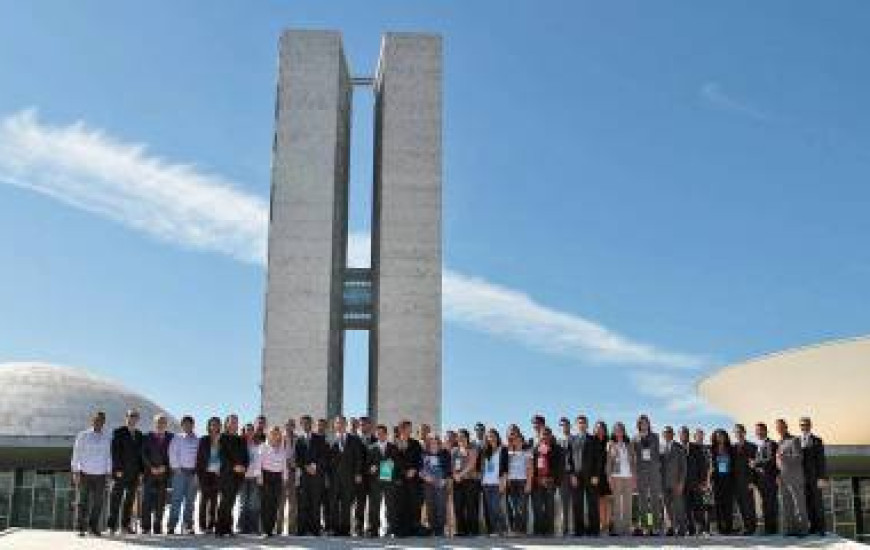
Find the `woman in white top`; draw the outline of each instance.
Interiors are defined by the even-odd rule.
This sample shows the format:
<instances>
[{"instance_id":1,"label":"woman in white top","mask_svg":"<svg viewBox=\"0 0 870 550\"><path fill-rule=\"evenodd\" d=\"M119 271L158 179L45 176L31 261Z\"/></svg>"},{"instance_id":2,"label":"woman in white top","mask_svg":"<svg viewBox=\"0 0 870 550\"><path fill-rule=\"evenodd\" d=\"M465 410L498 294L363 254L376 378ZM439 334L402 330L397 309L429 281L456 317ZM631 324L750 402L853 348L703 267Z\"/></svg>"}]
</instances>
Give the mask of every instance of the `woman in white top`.
<instances>
[{"instance_id":1,"label":"woman in white top","mask_svg":"<svg viewBox=\"0 0 870 550\"><path fill-rule=\"evenodd\" d=\"M508 449L502 445L500 436L497 430L491 429L486 432L485 444L478 457L481 475L481 482L484 498L484 508L490 535L503 536L506 530L505 519L502 510L502 498L506 491L508 468Z\"/></svg>"},{"instance_id":2,"label":"woman in white top","mask_svg":"<svg viewBox=\"0 0 870 550\"><path fill-rule=\"evenodd\" d=\"M527 534L528 517L527 512L527 504L532 487L531 483L532 477L532 461L531 452L524 448L524 440L518 429L511 431L508 437L508 465L507 502L508 524L512 535L523 535Z\"/></svg>"},{"instance_id":3,"label":"woman in white top","mask_svg":"<svg viewBox=\"0 0 870 550\"><path fill-rule=\"evenodd\" d=\"M288 477L287 458L287 452L280 427L274 425L268 432L267 441L260 445L255 470L261 498L261 518L264 536L269 537L274 535L282 488Z\"/></svg>"},{"instance_id":4,"label":"woman in white top","mask_svg":"<svg viewBox=\"0 0 870 550\"><path fill-rule=\"evenodd\" d=\"M631 534L632 510L632 498L636 481L636 458L634 449L626 435L625 425L621 422L616 422L613 429L613 439L608 443L606 461L606 472L613 495L613 535L627 535Z\"/></svg>"}]
</instances>

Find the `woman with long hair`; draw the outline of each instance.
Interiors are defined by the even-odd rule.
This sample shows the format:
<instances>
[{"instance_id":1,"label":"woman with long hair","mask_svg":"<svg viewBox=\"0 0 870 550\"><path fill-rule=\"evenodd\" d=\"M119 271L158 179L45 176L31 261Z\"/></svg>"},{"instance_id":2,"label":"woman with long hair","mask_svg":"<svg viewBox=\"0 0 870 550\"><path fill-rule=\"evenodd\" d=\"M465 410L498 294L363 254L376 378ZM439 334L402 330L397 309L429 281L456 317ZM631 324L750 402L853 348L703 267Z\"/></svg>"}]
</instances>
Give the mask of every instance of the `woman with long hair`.
<instances>
[{"instance_id":1,"label":"woman with long hair","mask_svg":"<svg viewBox=\"0 0 870 550\"><path fill-rule=\"evenodd\" d=\"M477 462L478 451L471 445L470 434L467 429L459 429L457 435L457 446L451 451L452 463L454 515L455 517L455 535L460 536L476 535L479 531L478 507L474 501L476 497L476 485L478 481Z\"/></svg>"},{"instance_id":2,"label":"woman with long hair","mask_svg":"<svg viewBox=\"0 0 870 550\"><path fill-rule=\"evenodd\" d=\"M716 429L711 436L711 481L714 498L714 507L719 535L727 535L732 534L733 528L734 485L733 464L733 453L728 433L723 429Z\"/></svg>"},{"instance_id":3,"label":"woman with long hair","mask_svg":"<svg viewBox=\"0 0 870 550\"><path fill-rule=\"evenodd\" d=\"M632 524L632 499L636 482L637 460L635 448L628 439L625 426L622 422L615 422L613 429L613 437L606 447L606 475L609 485L612 490L613 510L613 523L611 534L624 536L631 534Z\"/></svg>"},{"instance_id":4,"label":"woman with long hair","mask_svg":"<svg viewBox=\"0 0 870 550\"><path fill-rule=\"evenodd\" d=\"M485 516L490 535L504 535L506 531L505 520L502 510L501 500L506 491L506 484L508 469L508 453L507 448L503 446L499 432L491 427L486 433L484 447L478 459L480 467Z\"/></svg>"},{"instance_id":5,"label":"woman with long hair","mask_svg":"<svg viewBox=\"0 0 870 550\"><path fill-rule=\"evenodd\" d=\"M606 470L607 446L609 442L609 437L607 424L602 421L597 421L594 427L593 433L593 437L596 444L596 450L599 454L599 471L595 474L599 480L597 488L599 497L598 502L599 508L600 532L605 533L609 532L610 526L612 491L607 477Z\"/></svg>"}]
</instances>

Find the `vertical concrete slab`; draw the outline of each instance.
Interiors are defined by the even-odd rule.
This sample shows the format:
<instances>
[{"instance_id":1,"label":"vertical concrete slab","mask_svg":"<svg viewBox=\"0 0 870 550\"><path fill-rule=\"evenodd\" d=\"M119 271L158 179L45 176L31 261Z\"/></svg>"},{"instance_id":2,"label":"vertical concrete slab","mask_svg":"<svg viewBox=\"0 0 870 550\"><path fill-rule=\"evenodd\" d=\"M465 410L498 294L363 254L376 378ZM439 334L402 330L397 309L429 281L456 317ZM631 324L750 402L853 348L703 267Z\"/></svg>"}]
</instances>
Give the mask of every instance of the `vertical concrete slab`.
<instances>
[{"instance_id":1,"label":"vertical concrete slab","mask_svg":"<svg viewBox=\"0 0 870 550\"><path fill-rule=\"evenodd\" d=\"M343 335L341 328L341 276L345 263L347 236L347 204L350 116L352 91L340 34L336 32L291 30L281 34L280 43L275 135L273 147L272 180L262 385L262 410L274 423L309 412L316 417L337 414L341 409Z\"/></svg>"},{"instance_id":2,"label":"vertical concrete slab","mask_svg":"<svg viewBox=\"0 0 870 550\"><path fill-rule=\"evenodd\" d=\"M370 407L380 422L392 424L403 418L430 423L439 430L441 419L441 351L442 321L441 298L442 246L441 234L442 138L442 45L440 35L414 33L388 33L383 38L375 88L376 98L373 221L374 329L371 339Z\"/></svg>"}]
</instances>

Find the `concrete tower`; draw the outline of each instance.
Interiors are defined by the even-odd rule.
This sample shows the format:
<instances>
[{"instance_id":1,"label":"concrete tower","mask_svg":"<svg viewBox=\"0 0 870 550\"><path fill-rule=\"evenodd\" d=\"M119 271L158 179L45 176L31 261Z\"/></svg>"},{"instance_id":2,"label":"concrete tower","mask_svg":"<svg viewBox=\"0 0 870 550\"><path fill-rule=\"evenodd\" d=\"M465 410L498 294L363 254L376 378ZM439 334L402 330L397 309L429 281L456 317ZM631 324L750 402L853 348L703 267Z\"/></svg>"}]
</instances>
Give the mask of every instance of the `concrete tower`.
<instances>
[{"instance_id":1,"label":"concrete tower","mask_svg":"<svg viewBox=\"0 0 870 550\"><path fill-rule=\"evenodd\" d=\"M339 32L291 30L281 34L274 142L263 365L262 412L277 421L307 413L317 417L337 415L342 409L344 329L369 330L369 415L391 425L404 418L441 425L441 169L442 55L439 35L390 32L383 37L377 74L372 78L350 76ZM373 228L371 268L346 267L351 106L354 85L369 86L375 95Z\"/></svg>"}]
</instances>

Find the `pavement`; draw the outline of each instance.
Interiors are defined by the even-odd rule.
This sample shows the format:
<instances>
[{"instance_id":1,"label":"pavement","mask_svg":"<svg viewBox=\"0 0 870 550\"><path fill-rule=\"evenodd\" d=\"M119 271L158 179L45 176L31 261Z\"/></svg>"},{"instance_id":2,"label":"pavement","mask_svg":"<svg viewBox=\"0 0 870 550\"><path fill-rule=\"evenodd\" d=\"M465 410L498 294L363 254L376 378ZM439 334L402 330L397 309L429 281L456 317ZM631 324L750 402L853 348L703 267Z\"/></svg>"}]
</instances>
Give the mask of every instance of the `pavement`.
<instances>
[{"instance_id":1,"label":"pavement","mask_svg":"<svg viewBox=\"0 0 870 550\"><path fill-rule=\"evenodd\" d=\"M763 548L785 549L866 550L867 546L835 536L802 538L758 537L665 538L605 537L594 539L554 538L460 538L359 539L355 538L276 537L268 539L246 536L218 539L212 536L178 536L78 537L74 532L14 529L0 533L0 549L29 550L119 550L153 549L160 548L187 549L243 549L278 548L308 550L331 549L457 549L483 549L528 550L558 548L574 549L595 548L695 548L736 549Z\"/></svg>"}]
</instances>

